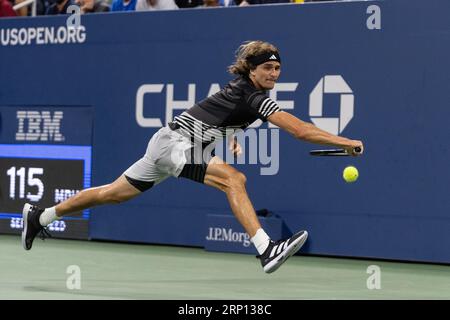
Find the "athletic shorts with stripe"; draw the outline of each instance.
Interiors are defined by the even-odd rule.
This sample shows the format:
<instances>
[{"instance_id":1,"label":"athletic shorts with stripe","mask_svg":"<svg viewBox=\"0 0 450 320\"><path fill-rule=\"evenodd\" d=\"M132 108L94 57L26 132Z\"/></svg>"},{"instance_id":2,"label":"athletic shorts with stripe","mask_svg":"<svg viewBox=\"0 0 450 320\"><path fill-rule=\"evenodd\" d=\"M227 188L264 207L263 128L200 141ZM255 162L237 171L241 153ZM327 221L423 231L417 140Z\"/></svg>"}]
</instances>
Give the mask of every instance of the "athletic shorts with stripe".
<instances>
[{"instance_id":1,"label":"athletic shorts with stripe","mask_svg":"<svg viewBox=\"0 0 450 320\"><path fill-rule=\"evenodd\" d=\"M131 184L139 190L144 191L172 176L177 177L184 177L202 183L206 172L207 164L211 158L204 160L203 157L201 161L191 161L194 148L194 144L188 136L183 135L179 129L173 130L167 126L160 129L153 135L148 144L145 155L126 170L124 174L130 184ZM201 152L202 147L199 148Z\"/></svg>"}]
</instances>

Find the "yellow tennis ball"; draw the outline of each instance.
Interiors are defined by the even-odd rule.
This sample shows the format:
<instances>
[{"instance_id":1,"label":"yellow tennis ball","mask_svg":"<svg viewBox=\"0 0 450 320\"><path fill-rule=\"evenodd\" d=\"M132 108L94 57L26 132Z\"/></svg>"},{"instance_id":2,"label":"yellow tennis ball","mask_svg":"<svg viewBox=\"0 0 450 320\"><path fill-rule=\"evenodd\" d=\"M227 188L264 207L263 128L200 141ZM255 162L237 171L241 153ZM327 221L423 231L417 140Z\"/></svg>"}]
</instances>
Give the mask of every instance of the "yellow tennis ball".
<instances>
[{"instance_id":1,"label":"yellow tennis ball","mask_svg":"<svg viewBox=\"0 0 450 320\"><path fill-rule=\"evenodd\" d=\"M343 177L345 181L349 183L353 182L357 180L359 175L357 168L353 166L348 166L344 169L343 173Z\"/></svg>"}]
</instances>

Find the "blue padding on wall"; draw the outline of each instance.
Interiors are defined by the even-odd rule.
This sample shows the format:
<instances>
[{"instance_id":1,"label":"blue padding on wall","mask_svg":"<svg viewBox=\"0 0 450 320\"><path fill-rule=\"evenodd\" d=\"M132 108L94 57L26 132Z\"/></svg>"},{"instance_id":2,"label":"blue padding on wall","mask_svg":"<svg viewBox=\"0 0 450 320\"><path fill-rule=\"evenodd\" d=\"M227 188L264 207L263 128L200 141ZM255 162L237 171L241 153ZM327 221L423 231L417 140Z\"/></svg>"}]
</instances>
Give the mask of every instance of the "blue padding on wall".
<instances>
[{"instance_id":1,"label":"blue padding on wall","mask_svg":"<svg viewBox=\"0 0 450 320\"><path fill-rule=\"evenodd\" d=\"M322 118L339 116L343 98L352 100L353 116L345 126L343 118L337 122L342 136L364 140L366 151L362 158L312 158L307 152L315 146L297 141L284 132L279 133L279 165L276 175L261 175L262 164L236 166L247 175L247 188L256 208L268 208L282 218L291 233L305 228L311 234L304 253L450 263L450 198L448 194L450 149L448 145L448 127L450 92L449 70L450 42L450 2L443 0L394 0L290 5L261 6L241 8L88 15L82 17L85 39L81 43L0 45L0 106L94 106L92 177L94 186L110 183L144 154L148 140L159 128L140 126L140 119L158 119L163 125L182 110L177 108L177 101L204 99L214 84L225 85L232 77L226 73L227 66L232 63L234 50L245 40L262 39L276 44L280 48L283 64L279 82L282 86L276 97L281 107L306 121L314 121L309 112L317 93L323 98ZM92 209L91 238L199 246L203 245L206 214L230 214L225 194L194 182L172 178L135 199L117 206L104 206ZM0 19L0 31L24 28L58 28L65 25L65 17L41 17L33 19ZM359 181L347 185L340 176L347 165L355 165L360 171ZM381 29L369 29L367 21L373 13L367 8L377 5L381 16ZM151 93L144 90L158 86L161 92ZM332 90L336 83L349 89ZM263 124L259 130L278 130ZM170 101L176 108L171 112Z\"/></svg>"}]
</instances>

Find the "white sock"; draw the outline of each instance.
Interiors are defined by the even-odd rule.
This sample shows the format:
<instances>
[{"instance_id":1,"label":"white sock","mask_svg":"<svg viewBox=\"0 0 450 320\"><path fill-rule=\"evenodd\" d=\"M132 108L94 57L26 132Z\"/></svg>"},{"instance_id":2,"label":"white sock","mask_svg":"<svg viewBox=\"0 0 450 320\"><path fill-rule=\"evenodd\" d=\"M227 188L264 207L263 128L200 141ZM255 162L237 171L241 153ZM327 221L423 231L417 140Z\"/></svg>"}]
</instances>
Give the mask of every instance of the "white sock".
<instances>
[{"instance_id":1,"label":"white sock","mask_svg":"<svg viewBox=\"0 0 450 320\"><path fill-rule=\"evenodd\" d=\"M55 206L54 206L50 208L46 208L42 214L41 215L39 219L40 224L45 227L46 226L50 224L54 221L60 219L56 214Z\"/></svg>"},{"instance_id":2,"label":"white sock","mask_svg":"<svg viewBox=\"0 0 450 320\"><path fill-rule=\"evenodd\" d=\"M255 246L257 250L260 255L264 253L268 246L269 246L270 238L262 228L259 228L256 233L251 239L252 242Z\"/></svg>"}]
</instances>

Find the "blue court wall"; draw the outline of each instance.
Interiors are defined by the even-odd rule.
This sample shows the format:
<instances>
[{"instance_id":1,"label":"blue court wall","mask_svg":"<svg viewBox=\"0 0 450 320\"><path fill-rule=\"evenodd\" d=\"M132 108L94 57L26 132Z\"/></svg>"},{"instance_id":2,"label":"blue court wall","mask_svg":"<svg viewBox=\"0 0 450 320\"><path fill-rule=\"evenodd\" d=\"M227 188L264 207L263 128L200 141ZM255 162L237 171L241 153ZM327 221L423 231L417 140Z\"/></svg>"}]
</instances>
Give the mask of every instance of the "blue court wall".
<instances>
[{"instance_id":1,"label":"blue court wall","mask_svg":"<svg viewBox=\"0 0 450 320\"><path fill-rule=\"evenodd\" d=\"M238 8L87 15L80 18L85 31L73 43L39 44L34 40L22 45L0 44L0 106L90 106L94 109L92 176L92 185L102 185L112 181L144 154L148 140L158 129L157 118L164 124L170 120L170 101L189 101L189 85L192 102L177 104L181 108L207 96L212 84L225 85L232 77L225 72L233 57L233 52L243 40L260 39L274 43L281 51L283 67L279 81L284 87L276 94L280 104L302 119L312 122L311 111L322 100L323 112L320 118L338 118L345 104L347 120L353 105L353 115L344 128L345 119L339 119L340 135L363 140L366 149L363 158L312 158L307 151L318 146L294 140L287 133L279 132L279 167L276 175L260 175L262 165L237 165L248 176L247 189L256 209L267 208L283 218L286 234L305 228L311 235L303 252L311 254L450 263L449 137L450 65L450 2L443 0L392 0L294 5L278 5ZM206 215L211 214L231 214L224 194L211 188L182 179L171 178L130 202L92 209L90 238L194 246L203 246L206 235ZM66 26L66 16L25 19L0 19L0 30ZM355 184L346 184L340 175L347 164L359 168L360 177ZM139 95L139 88L153 90L159 92ZM276 130L264 124L259 129ZM182 109L174 109L173 115L180 113Z\"/></svg>"}]
</instances>

